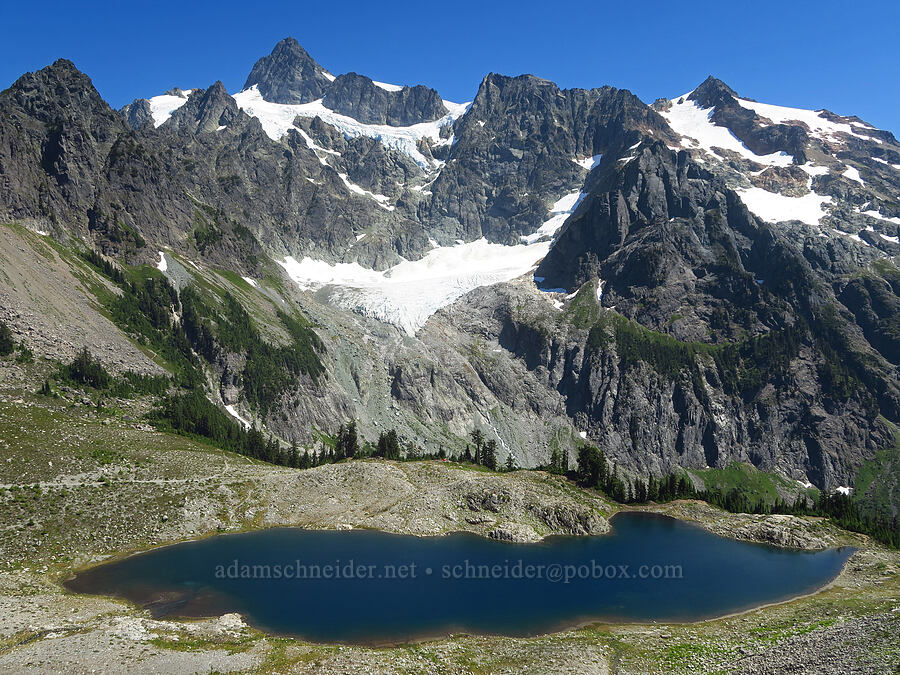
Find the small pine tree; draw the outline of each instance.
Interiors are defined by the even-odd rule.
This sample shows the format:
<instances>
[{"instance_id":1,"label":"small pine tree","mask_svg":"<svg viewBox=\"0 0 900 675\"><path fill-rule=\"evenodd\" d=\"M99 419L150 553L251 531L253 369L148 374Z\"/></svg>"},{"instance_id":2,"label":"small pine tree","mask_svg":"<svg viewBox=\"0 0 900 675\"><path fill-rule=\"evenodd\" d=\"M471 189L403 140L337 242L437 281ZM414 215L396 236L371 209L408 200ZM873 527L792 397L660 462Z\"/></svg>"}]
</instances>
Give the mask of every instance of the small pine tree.
<instances>
[{"instance_id":1,"label":"small pine tree","mask_svg":"<svg viewBox=\"0 0 900 675\"><path fill-rule=\"evenodd\" d=\"M476 428L471 433L472 440L475 447L474 456L474 463L479 464L483 463L481 455L481 450L485 439L481 430Z\"/></svg>"},{"instance_id":2,"label":"small pine tree","mask_svg":"<svg viewBox=\"0 0 900 675\"><path fill-rule=\"evenodd\" d=\"M506 464L506 470L510 472L516 470L516 466L515 461L511 453L507 455Z\"/></svg>"},{"instance_id":3,"label":"small pine tree","mask_svg":"<svg viewBox=\"0 0 900 675\"><path fill-rule=\"evenodd\" d=\"M0 321L0 356L6 356L12 353L15 348L15 342L11 331L4 321Z\"/></svg>"},{"instance_id":4,"label":"small pine tree","mask_svg":"<svg viewBox=\"0 0 900 675\"><path fill-rule=\"evenodd\" d=\"M399 438L395 430L393 429L381 433L378 440L377 451L378 456L383 458L396 460L400 458L400 445Z\"/></svg>"},{"instance_id":5,"label":"small pine tree","mask_svg":"<svg viewBox=\"0 0 900 675\"><path fill-rule=\"evenodd\" d=\"M497 456L496 452L497 444L496 440L490 439L484 443L482 450L482 464L486 467L492 470L497 470Z\"/></svg>"}]
</instances>

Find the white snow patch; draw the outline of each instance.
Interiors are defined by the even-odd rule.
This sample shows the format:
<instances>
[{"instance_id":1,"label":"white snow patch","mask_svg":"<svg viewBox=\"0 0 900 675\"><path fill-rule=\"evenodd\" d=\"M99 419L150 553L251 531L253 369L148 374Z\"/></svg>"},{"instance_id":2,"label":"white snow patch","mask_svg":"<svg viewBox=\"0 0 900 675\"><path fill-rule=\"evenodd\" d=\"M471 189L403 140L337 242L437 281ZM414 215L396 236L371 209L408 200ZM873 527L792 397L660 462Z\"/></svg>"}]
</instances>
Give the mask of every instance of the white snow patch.
<instances>
[{"instance_id":1,"label":"white snow patch","mask_svg":"<svg viewBox=\"0 0 900 675\"><path fill-rule=\"evenodd\" d=\"M837 234L851 239L863 245L867 246L871 246L868 242L863 239L856 233L849 233L841 230L835 229L833 231Z\"/></svg>"},{"instance_id":2,"label":"white snow patch","mask_svg":"<svg viewBox=\"0 0 900 675\"><path fill-rule=\"evenodd\" d=\"M180 96L165 94L153 97L148 99L154 126L158 128L179 108L186 103L193 90L184 90L184 97Z\"/></svg>"},{"instance_id":3,"label":"white snow patch","mask_svg":"<svg viewBox=\"0 0 900 675\"><path fill-rule=\"evenodd\" d=\"M815 111L772 105L738 98L737 102L743 107L752 110L762 117L768 118L777 124L789 123L795 121L804 123L814 135L832 137L839 133L846 133L866 140L880 142L879 140L853 131L851 124L831 121L821 116L823 111ZM857 128L865 127L872 128L867 125L857 124Z\"/></svg>"},{"instance_id":4,"label":"white snow patch","mask_svg":"<svg viewBox=\"0 0 900 675\"><path fill-rule=\"evenodd\" d=\"M244 428L249 428L252 426L251 423L241 416L236 410L234 405L226 405L225 408L228 413L237 420L241 423Z\"/></svg>"},{"instance_id":5,"label":"white snow patch","mask_svg":"<svg viewBox=\"0 0 900 675\"><path fill-rule=\"evenodd\" d=\"M859 172L856 168L851 166L847 166L846 170L841 175L851 180L857 182L862 185L866 185L865 184L861 177Z\"/></svg>"},{"instance_id":6,"label":"white snow patch","mask_svg":"<svg viewBox=\"0 0 900 675\"><path fill-rule=\"evenodd\" d=\"M424 138L436 143L440 141L440 129L454 122L466 112L470 103L459 104L443 101L449 112L441 119L404 127L385 125L374 125L364 124L350 117L339 114L325 107L321 99L305 104L281 104L265 101L255 86L234 95L235 101L244 112L259 119L266 134L274 140L280 140L291 128L296 117L318 117L340 131L347 138L366 136L380 141L386 146L410 156L417 164L426 169L439 168L443 163L425 157L417 148L417 142Z\"/></svg>"},{"instance_id":7,"label":"white snow patch","mask_svg":"<svg viewBox=\"0 0 900 675\"><path fill-rule=\"evenodd\" d=\"M400 91L404 88L398 85L390 84L372 80L373 84L377 87L390 92L396 92Z\"/></svg>"},{"instance_id":8,"label":"white snow patch","mask_svg":"<svg viewBox=\"0 0 900 675\"><path fill-rule=\"evenodd\" d=\"M585 193L578 191L566 195L553 204L550 210L550 218L541 225L534 233L520 237L521 241L525 244L534 244L539 240L546 237L552 237L562 226L566 220L576 209L585 196Z\"/></svg>"},{"instance_id":9,"label":"white snow patch","mask_svg":"<svg viewBox=\"0 0 900 675\"><path fill-rule=\"evenodd\" d=\"M575 158L573 161L589 171L596 167L599 163L602 158L602 154L598 154L590 157L580 158Z\"/></svg>"},{"instance_id":10,"label":"white snow patch","mask_svg":"<svg viewBox=\"0 0 900 675\"><path fill-rule=\"evenodd\" d=\"M321 73L325 78L331 82L333 82L336 78L335 76L330 73L326 71L322 70Z\"/></svg>"},{"instance_id":11,"label":"white snow patch","mask_svg":"<svg viewBox=\"0 0 900 675\"><path fill-rule=\"evenodd\" d=\"M873 157L872 159L877 162L881 163L892 168L896 170L900 170L900 164L892 164L885 160L881 158Z\"/></svg>"},{"instance_id":12,"label":"white snow patch","mask_svg":"<svg viewBox=\"0 0 900 675\"><path fill-rule=\"evenodd\" d=\"M752 161L773 166L789 166L793 161L793 157L787 153L779 152L761 156L754 153L727 128L715 125L710 119L714 112L714 108L705 109L688 99L687 94L672 101L670 109L661 113L675 132L689 140L694 142L694 146L710 152L715 147L733 151ZM691 147L690 142L684 146Z\"/></svg>"},{"instance_id":13,"label":"white snow patch","mask_svg":"<svg viewBox=\"0 0 900 675\"><path fill-rule=\"evenodd\" d=\"M831 196L820 196L815 191L801 197L789 197L768 191L758 187L744 188L737 191L749 210L759 217L769 222L778 222L792 220L798 220L810 225L818 225L820 220L826 213L823 208L824 204L832 203Z\"/></svg>"},{"instance_id":14,"label":"white snow patch","mask_svg":"<svg viewBox=\"0 0 900 675\"><path fill-rule=\"evenodd\" d=\"M168 267L164 252L163 251L159 251L160 260L157 264L156 268L162 272L166 272Z\"/></svg>"},{"instance_id":15,"label":"white snow patch","mask_svg":"<svg viewBox=\"0 0 900 675\"><path fill-rule=\"evenodd\" d=\"M596 297L598 301L598 302L602 300L603 292L603 287L605 282L603 280L599 280L598 283L596 291Z\"/></svg>"},{"instance_id":16,"label":"white snow patch","mask_svg":"<svg viewBox=\"0 0 900 675\"><path fill-rule=\"evenodd\" d=\"M582 439L586 439L587 437L587 432L585 431L581 431L580 430L579 435Z\"/></svg>"},{"instance_id":17,"label":"white snow patch","mask_svg":"<svg viewBox=\"0 0 900 675\"><path fill-rule=\"evenodd\" d=\"M340 157L341 153L316 144L310 136L303 129L296 128L296 130L304 140L308 148L312 149L317 156L321 164L328 166L326 159L318 153L330 154L329 155Z\"/></svg>"},{"instance_id":18,"label":"white snow patch","mask_svg":"<svg viewBox=\"0 0 900 675\"><path fill-rule=\"evenodd\" d=\"M377 202L379 206L389 211L395 210L395 206L387 204L390 200L390 198L386 196L371 192L349 181L347 174L343 173L338 173L338 175L346 186L350 191L360 195L365 196Z\"/></svg>"},{"instance_id":19,"label":"white snow patch","mask_svg":"<svg viewBox=\"0 0 900 675\"><path fill-rule=\"evenodd\" d=\"M863 214L874 218L894 223L900 225L900 218L896 217L890 217L882 215L880 212L872 210L868 210L863 212Z\"/></svg>"},{"instance_id":20,"label":"white snow patch","mask_svg":"<svg viewBox=\"0 0 900 675\"><path fill-rule=\"evenodd\" d=\"M836 488L836 492L845 495L849 495L853 491L852 487L841 486Z\"/></svg>"},{"instance_id":21,"label":"white snow patch","mask_svg":"<svg viewBox=\"0 0 900 675\"><path fill-rule=\"evenodd\" d=\"M831 170L826 166L814 165L810 162L805 163L807 164L800 165L801 169L811 176L827 175Z\"/></svg>"},{"instance_id":22,"label":"white snow patch","mask_svg":"<svg viewBox=\"0 0 900 675\"><path fill-rule=\"evenodd\" d=\"M243 276L242 275L242 279L246 282L252 287L255 288L259 288L259 285L257 281L249 277Z\"/></svg>"},{"instance_id":23,"label":"white snow patch","mask_svg":"<svg viewBox=\"0 0 900 675\"><path fill-rule=\"evenodd\" d=\"M397 326L413 336L433 313L476 288L508 281L529 272L549 251L550 241L512 246L493 244L483 238L473 242L433 248L419 261L404 261L383 272L367 269L354 262L333 264L307 257L299 261L289 256L281 264L291 279L303 290L312 290L328 287L332 290L331 300L340 306Z\"/></svg>"}]
</instances>

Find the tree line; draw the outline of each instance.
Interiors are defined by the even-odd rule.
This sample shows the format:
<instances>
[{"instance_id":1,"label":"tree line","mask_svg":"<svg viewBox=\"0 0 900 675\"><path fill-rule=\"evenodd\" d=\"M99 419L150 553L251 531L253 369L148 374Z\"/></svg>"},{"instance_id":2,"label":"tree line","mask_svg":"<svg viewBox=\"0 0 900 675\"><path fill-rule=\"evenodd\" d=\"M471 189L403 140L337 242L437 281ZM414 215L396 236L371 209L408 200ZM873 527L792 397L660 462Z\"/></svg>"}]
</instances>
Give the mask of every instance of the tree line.
<instances>
[{"instance_id":1,"label":"tree line","mask_svg":"<svg viewBox=\"0 0 900 675\"><path fill-rule=\"evenodd\" d=\"M667 502L679 499L698 499L733 513L782 514L827 517L841 528L868 535L891 548L900 548L900 522L896 516L889 518L864 512L852 497L838 493L827 495L821 492L815 500L800 494L792 504L778 497L772 502L752 495L740 487L729 489L718 486L698 490L686 474L671 474L658 478L651 475L645 480L638 478L629 479L619 476L615 464L610 465L603 451L591 445L584 445L578 450L577 467L572 478L583 487L597 489L619 503L628 504L642 504L652 502Z\"/></svg>"}]
</instances>

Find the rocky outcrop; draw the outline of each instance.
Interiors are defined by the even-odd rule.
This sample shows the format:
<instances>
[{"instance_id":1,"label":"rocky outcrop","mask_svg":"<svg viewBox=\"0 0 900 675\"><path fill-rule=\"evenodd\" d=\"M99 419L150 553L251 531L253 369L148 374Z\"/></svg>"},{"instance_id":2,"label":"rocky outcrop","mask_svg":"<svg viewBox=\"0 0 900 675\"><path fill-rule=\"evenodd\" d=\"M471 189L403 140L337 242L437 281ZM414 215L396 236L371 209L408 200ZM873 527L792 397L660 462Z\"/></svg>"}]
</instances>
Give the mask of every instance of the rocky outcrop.
<instances>
[{"instance_id":1,"label":"rocky outcrop","mask_svg":"<svg viewBox=\"0 0 900 675\"><path fill-rule=\"evenodd\" d=\"M120 136L129 132L126 122L103 101L88 78L69 61L61 59L40 71L24 75L0 95L0 214L4 220L31 219L46 231L57 225L78 234L86 234L87 212L103 190L95 178L103 169L108 153Z\"/></svg>"},{"instance_id":2,"label":"rocky outcrop","mask_svg":"<svg viewBox=\"0 0 900 675\"><path fill-rule=\"evenodd\" d=\"M531 289L509 285L473 291L465 302L441 313L463 334L475 334L514 357L524 371L509 380L492 374L503 369L501 357L483 364L475 358L470 360L493 395L521 415L549 416L561 405L570 419L619 466L638 475L669 473L679 467L727 466L733 462L748 462L763 470L830 488L850 483L858 465L878 449L891 445L891 431L879 418L879 411L892 415L890 396L876 403L860 384L848 389L834 388L822 374L835 367L821 333L775 329L762 337L715 348L678 341L640 327L614 311L594 305L593 318L579 325L578 317L589 312L586 302L595 302L590 285L561 313ZM887 388L892 387L887 369L879 377ZM763 354L784 351L776 360Z\"/></svg>"},{"instance_id":3,"label":"rocky outcrop","mask_svg":"<svg viewBox=\"0 0 900 675\"><path fill-rule=\"evenodd\" d=\"M153 124L150 102L146 99L135 99L132 103L121 108L119 112L124 116L127 122L132 129L140 129Z\"/></svg>"},{"instance_id":4,"label":"rocky outcrop","mask_svg":"<svg viewBox=\"0 0 900 675\"><path fill-rule=\"evenodd\" d=\"M529 75L513 78L490 74L484 79L467 114L454 125L454 142L449 160L430 189L434 196L419 211L438 241L471 240L484 236L495 242L516 243L520 235L532 233L548 216L548 207L562 195L581 189L587 171L574 160L609 154L612 160L650 130L664 137L672 137L662 118L628 91L611 88L560 90L555 84Z\"/></svg>"},{"instance_id":5,"label":"rocky outcrop","mask_svg":"<svg viewBox=\"0 0 900 675\"><path fill-rule=\"evenodd\" d=\"M604 533L608 528L607 521L594 511L587 509L580 509L569 504L561 504L552 505L531 505L530 510L537 518L553 531L562 531L580 535L592 535Z\"/></svg>"},{"instance_id":6,"label":"rocky outcrop","mask_svg":"<svg viewBox=\"0 0 900 675\"><path fill-rule=\"evenodd\" d=\"M222 82L218 81L206 90L200 89L193 91L186 103L177 109L165 123L166 130L171 129L192 134L218 132L239 120L245 124L249 121L239 110L235 101L226 91Z\"/></svg>"},{"instance_id":7,"label":"rocky outcrop","mask_svg":"<svg viewBox=\"0 0 900 675\"><path fill-rule=\"evenodd\" d=\"M297 133L289 134L284 144L271 141L257 120L242 113L220 83L195 91L159 130L148 124L135 130L102 100L87 78L69 62L61 61L37 73L26 75L0 95L0 136L5 139L0 159L5 178L0 186L0 217L9 220L29 220L48 231L58 222L69 233L93 241L103 249L136 262L149 263L158 256L146 243L170 246L194 259L204 258L221 265L252 269L264 245L272 254L342 259L363 229L370 235L352 254L352 259L383 268L398 261L400 255L415 258L428 248L428 238L406 209L385 209L375 200L350 190L335 168L323 164ZM355 166L358 177L377 173L376 165L394 162L399 176L417 169L372 150L370 138L355 141L356 155L368 157Z\"/></svg>"},{"instance_id":8,"label":"rocky outcrop","mask_svg":"<svg viewBox=\"0 0 900 675\"><path fill-rule=\"evenodd\" d=\"M348 116L367 124L386 124L394 126L408 126L422 122L439 119L448 112L437 92L425 86L403 87L396 91L388 90L376 84L368 78L353 72L337 77L324 94L323 104L334 111Z\"/></svg>"}]
</instances>

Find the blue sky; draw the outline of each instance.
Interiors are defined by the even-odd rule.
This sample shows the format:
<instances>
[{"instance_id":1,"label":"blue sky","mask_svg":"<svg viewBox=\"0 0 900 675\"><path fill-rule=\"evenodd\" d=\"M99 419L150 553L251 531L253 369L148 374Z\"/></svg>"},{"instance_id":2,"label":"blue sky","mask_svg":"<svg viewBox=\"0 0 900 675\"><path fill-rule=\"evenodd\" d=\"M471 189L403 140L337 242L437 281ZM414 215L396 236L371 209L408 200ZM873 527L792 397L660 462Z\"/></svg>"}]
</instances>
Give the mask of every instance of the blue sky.
<instances>
[{"instance_id":1,"label":"blue sky","mask_svg":"<svg viewBox=\"0 0 900 675\"><path fill-rule=\"evenodd\" d=\"M560 2L510 1L452 2L294 2L161 0L157 2L20 2L1 0L0 13L0 89L9 85L23 72L38 69L64 56L89 75L100 92L114 107L176 87L206 86L220 78L231 92L239 90L255 60L268 52L279 39L291 34L324 66L336 74L353 70L390 83L431 85L449 100L470 100L487 71L509 74L534 73L566 87L613 86L630 89L645 101L683 94L714 73L744 96L771 103L854 114L900 136L900 4L896 0L839 2L833 0L727 1Z\"/></svg>"}]
</instances>

